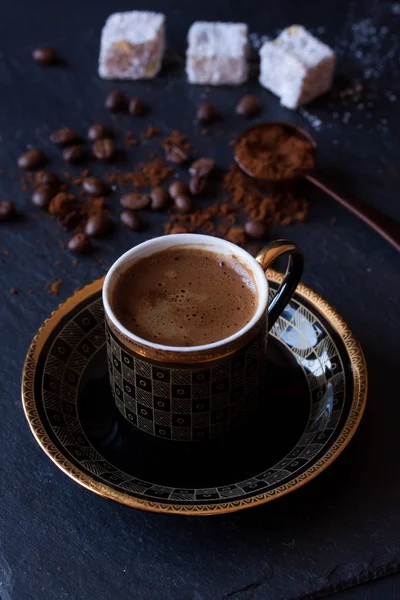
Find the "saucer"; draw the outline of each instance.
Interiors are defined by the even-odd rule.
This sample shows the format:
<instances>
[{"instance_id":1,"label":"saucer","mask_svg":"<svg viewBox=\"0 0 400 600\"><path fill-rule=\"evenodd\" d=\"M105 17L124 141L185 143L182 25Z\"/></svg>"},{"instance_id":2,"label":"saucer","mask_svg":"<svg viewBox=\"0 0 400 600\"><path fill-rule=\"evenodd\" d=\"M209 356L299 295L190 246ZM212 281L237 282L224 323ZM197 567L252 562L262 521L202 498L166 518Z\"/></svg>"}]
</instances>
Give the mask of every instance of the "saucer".
<instances>
[{"instance_id":1,"label":"saucer","mask_svg":"<svg viewBox=\"0 0 400 600\"><path fill-rule=\"evenodd\" d=\"M100 495L133 507L158 512L198 515L225 513L258 505L280 497L310 481L332 463L348 443L359 425L366 404L367 376L365 361L359 343L337 312L309 288L300 284L294 296L272 329L268 343L268 396L254 419L233 435L213 441L184 444L160 440L139 432L119 416L109 392L104 317L101 296L103 277L81 289L63 303L42 326L30 346L23 370L22 393L23 406L31 429L40 446L59 468L79 484ZM281 274L269 270L270 291L273 295L282 279Z\"/></svg>"}]
</instances>

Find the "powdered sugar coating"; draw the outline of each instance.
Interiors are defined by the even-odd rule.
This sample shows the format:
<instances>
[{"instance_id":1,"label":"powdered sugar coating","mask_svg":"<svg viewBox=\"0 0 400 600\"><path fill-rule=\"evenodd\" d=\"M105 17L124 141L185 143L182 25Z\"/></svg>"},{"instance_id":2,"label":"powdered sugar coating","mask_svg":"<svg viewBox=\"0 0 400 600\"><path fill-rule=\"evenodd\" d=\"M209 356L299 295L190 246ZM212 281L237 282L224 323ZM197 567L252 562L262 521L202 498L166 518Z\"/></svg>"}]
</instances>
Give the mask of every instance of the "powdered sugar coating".
<instances>
[{"instance_id":1,"label":"powdered sugar coating","mask_svg":"<svg viewBox=\"0 0 400 600\"><path fill-rule=\"evenodd\" d=\"M190 28L188 34L188 45L186 69L189 82L212 85L237 85L246 81L248 76L248 66L247 62L248 52L248 27L245 23L195 22Z\"/></svg>"},{"instance_id":2,"label":"powdered sugar coating","mask_svg":"<svg viewBox=\"0 0 400 600\"><path fill-rule=\"evenodd\" d=\"M331 48L313 36L302 26L293 25L281 32L277 39L266 43L260 48L260 83L265 87L280 97L282 105L288 108L296 108L329 90L331 86L336 62L335 54Z\"/></svg>"},{"instance_id":3,"label":"powdered sugar coating","mask_svg":"<svg viewBox=\"0 0 400 600\"><path fill-rule=\"evenodd\" d=\"M102 32L99 62L99 76L105 79L145 79L154 77L160 70L165 48L165 16L160 13L145 11L131 11L112 14L107 20Z\"/></svg>"},{"instance_id":4,"label":"powdered sugar coating","mask_svg":"<svg viewBox=\"0 0 400 600\"><path fill-rule=\"evenodd\" d=\"M296 57L306 67L311 68L315 67L322 61L335 55L332 49L310 33L303 27L298 25L294 25L283 30L278 37L277 41L286 47L287 51Z\"/></svg>"}]
</instances>

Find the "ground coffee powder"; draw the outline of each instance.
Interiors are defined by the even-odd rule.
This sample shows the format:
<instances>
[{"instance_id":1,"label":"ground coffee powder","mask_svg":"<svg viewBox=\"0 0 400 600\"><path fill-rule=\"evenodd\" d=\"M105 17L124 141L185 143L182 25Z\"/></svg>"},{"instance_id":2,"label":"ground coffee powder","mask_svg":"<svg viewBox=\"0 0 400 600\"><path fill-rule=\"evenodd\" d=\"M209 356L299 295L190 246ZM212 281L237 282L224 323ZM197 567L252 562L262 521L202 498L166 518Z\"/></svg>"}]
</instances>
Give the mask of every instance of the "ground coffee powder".
<instances>
[{"instance_id":1,"label":"ground coffee powder","mask_svg":"<svg viewBox=\"0 0 400 600\"><path fill-rule=\"evenodd\" d=\"M314 149L313 144L305 138L295 133L291 127L287 128L279 124L261 124L252 128L241 137L235 147L235 154L240 164L245 168L246 172L257 178L278 182L292 179L313 168L315 164Z\"/></svg>"}]
</instances>

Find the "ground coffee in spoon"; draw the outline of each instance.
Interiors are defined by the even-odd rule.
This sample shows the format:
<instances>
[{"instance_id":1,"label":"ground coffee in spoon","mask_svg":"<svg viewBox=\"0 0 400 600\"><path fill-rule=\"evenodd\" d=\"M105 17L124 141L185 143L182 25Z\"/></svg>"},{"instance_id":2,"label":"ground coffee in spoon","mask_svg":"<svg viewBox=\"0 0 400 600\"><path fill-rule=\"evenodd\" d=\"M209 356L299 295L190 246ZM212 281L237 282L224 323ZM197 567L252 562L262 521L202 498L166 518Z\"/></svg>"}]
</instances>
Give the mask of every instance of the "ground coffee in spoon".
<instances>
[{"instance_id":1,"label":"ground coffee in spoon","mask_svg":"<svg viewBox=\"0 0 400 600\"><path fill-rule=\"evenodd\" d=\"M261 124L248 131L238 142L235 147L235 154L239 162L249 174L257 178L277 182L293 179L312 169L315 165L314 148L311 142L291 128L286 128L279 124Z\"/></svg>"}]
</instances>

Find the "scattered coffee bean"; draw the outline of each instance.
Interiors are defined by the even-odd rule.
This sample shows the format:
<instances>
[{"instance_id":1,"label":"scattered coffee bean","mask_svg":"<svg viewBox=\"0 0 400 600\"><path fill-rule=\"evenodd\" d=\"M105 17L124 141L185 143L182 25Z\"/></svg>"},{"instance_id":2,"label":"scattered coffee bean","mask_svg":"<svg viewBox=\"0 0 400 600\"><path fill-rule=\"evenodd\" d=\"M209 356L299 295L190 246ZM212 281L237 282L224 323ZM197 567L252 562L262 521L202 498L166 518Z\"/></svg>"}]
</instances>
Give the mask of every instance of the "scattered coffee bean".
<instances>
[{"instance_id":1,"label":"scattered coffee bean","mask_svg":"<svg viewBox=\"0 0 400 600\"><path fill-rule=\"evenodd\" d=\"M260 222L249 221L245 224L244 229L248 236L253 239L263 239L267 236L268 230L267 226L264 223Z\"/></svg>"},{"instance_id":2,"label":"scattered coffee bean","mask_svg":"<svg viewBox=\"0 0 400 600\"><path fill-rule=\"evenodd\" d=\"M58 215L62 219L70 212L76 209L76 198L73 194L68 194L65 192L58 192L51 200L48 209L51 214Z\"/></svg>"},{"instance_id":3,"label":"scattered coffee bean","mask_svg":"<svg viewBox=\"0 0 400 600\"><path fill-rule=\"evenodd\" d=\"M53 65L59 62L59 57L57 52L54 48L48 47L40 47L33 50L32 57L34 61L42 65Z\"/></svg>"},{"instance_id":4,"label":"scattered coffee bean","mask_svg":"<svg viewBox=\"0 0 400 600\"><path fill-rule=\"evenodd\" d=\"M121 206L126 209L131 210L138 210L146 208L150 202L150 196L146 194L134 193L129 194L121 195L120 202Z\"/></svg>"},{"instance_id":5,"label":"scattered coffee bean","mask_svg":"<svg viewBox=\"0 0 400 600\"><path fill-rule=\"evenodd\" d=\"M192 198L183 195L181 196L177 196L174 200L174 204L179 213L184 214L188 214L194 212L194 211L196 207L195 203Z\"/></svg>"},{"instance_id":6,"label":"scattered coffee bean","mask_svg":"<svg viewBox=\"0 0 400 600\"><path fill-rule=\"evenodd\" d=\"M88 131L87 136L89 140L93 142L110 136L110 132L108 128L102 124L100 123L96 123L92 125L91 125Z\"/></svg>"},{"instance_id":7,"label":"scattered coffee bean","mask_svg":"<svg viewBox=\"0 0 400 600\"><path fill-rule=\"evenodd\" d=\"M79 254L84 254L90 249L91 245L90 239L84 234L78 233L68 241L68 249L73 252Z\"/></svg>"},{"instance_id":8,"label":"scattered coffee bean","mask_svg":"<svg viewBox=\"0 0 400 600\"><path fill-rule=\"evenodd\" d=\"M176 164L180 165L185 163L188 159L188 154L183 150L177 146L172 145L172 146L167 147L165 150L165 155L167 160Z\"/></svg>"},{"instance_id":9,"label":"scattered coffee bean","mask_svg":"<svg viewBox=\"0 0 400 600\"><path fill-rule=\"evenodd\" d=\"M50 135L50 141L55 144L61 146L66 146L71 144L79 139L78 133L72 128L65 127L55 131Z\"/></svg>"},{"instance_id":10,"label":"scattered coffee bean","mask_svg":"<svg viewBox=\"0 0 400 600\"><path fill-rule=\"evenodd\" d=\"M168 206L170 201L170 197L168 193L165 189L160 186L157 186L151 190L150 194L151 202L151 209L156 211L160 211L165 210Z\"/></svg>"},{"instance_id":11,"label":"scattered coffee bean","mask_svg":"<svg viewBox=\"0 0 400 600\"><path fill-rule=\"evenodd\" d=\"M42 165L45 161L45 155L41 150L37 149L32 149L23 153L18 159L17 163L19 168L26 170L33 170L37 168Z\"/></svg>"},{"instance_id":12,"label":"scattered coffee bean","mask_svg":"<svg viewBox=\"0 0 400 600\"><path fill-rule=\"evenodd\" d=\"M69 204L69 198L67 193L65 192L59 192L51 199L49 207L49 212L52 214L57 215L64 211L63 208L68 202Z\"/></svg>"},{"instance_id":13,"label":"scattered coffee bean","mask_svg":"<svg viewBox=\"0 0 400 600\"><path fill-rule=\"evenodd\" d=\"M180 181L176 181L172 183L171 183L169 187L169 195L170 195L172 199L174 199L179 196L182 196L187 195L189 190L187 185L184 182Z\"/></svg>"},{"instance_id":14,"label":"scattered coffee bean","mask_svg":"<svg viewBox=\"0 0 400 600\"><path fill-rule=\"evenodd\" d=\"M85 228L85 234L90 237L100 237L104 235L109 232L112 227L113 223L106 213L102 212L97 214L90 217L86 223Z\"/></svg>"},{"instance_id":15,"label":"scattered coffee bean","mask_svg":"<svg viewBox=\"0 0 400 600\"><path fill-rule=\"evenodd\" d=\"M197 111L196 118L198 122L205 123L212 123L219 117L215 109L212 105L208 103L204 103L199 106Z\"/></svg>"},{"instance_id":16,"label":"scattered coffee bean","mask_svg":"<svg viewBox=\"0 0 400 600\"><path fill-rule=\"evenodd\" d=\"M38 186L35 190L32 195L32 203L39 208L46 209L48 206L51 200L55 195L57 191L57 187L45 183Z\"/></svg>"},{"instance_id":17,"label":"scattered coffee bean","mask_svg":"<svg viewBox=\"0 0 400 600\"><path fill-rule=\"evenodd\" d=\"M199 195L204 193L207 186L207 179L203 177L195 176L193 177L192 177L189 183L189 188L192 195Z\"/></svg>"},{"instance_id":18,"label":"scattered coffee bean","mask_svg":"<svg viewBox=\"0 0 400 600\"><path fill-rule=\"evenodd\" d=\"M75 144L77 145L68 146L63 150L62 155L64 160L68 163L73 164L81 162L87 157L87 153L85 147L80 144Z\"/></svg>"},{"instance_id":19,"label":"scattered coffee bean","mask_svg":"<svg viewBox=\"0 0 400 600\"><path fill-rule=\"evenodd\" d=\"M125 95L121 90L115 90L110 92L106 98L105 103L105 107L112 111L121 111L126 109L127 103L127 99Z\"/></svg>"},{"instance_id":20,"label":"scattered coffee bean","mask_svg":"<svg viewBox=\"0 0 400 600\"><path fill-rule=\"evenodd\" d=\"M84 191L91 195L96 197L105 195L109 192L109 188L105 181L98 177L88 177L83 180L82 185Z\"/></svg>"},{"instance_id":21,"label":"scattered coffee bean","mask_svg":"<svg viewBox=\"0 0 400 600\"><path fill-rule=\"evenodd\" d=\"M129 103L129 113L133 115L138 116L143 115L145 111L145 107L143 103L139 98L135 97L132 97Z\"/></svg>"},{"instance_id":22,"label":"scattered coffee bean","mask_svg":"<svg viewBox=\"0 0 400 600\"><path fill-rule=\"evenodd\" d=\"M123 225L130 229L134 231L139 231L142 227L142 223L140 218L138 214L131 210L125 210L120 214L120 219Z\"/></svg>"},{"instance_id":23,"label":"scattered coffee bean","mask_svg":"<svg viewBox=\"0 0 400 600\"><path fill-rule=\"evenodd\" d=\"M210 158L201 158L193 162L189 170L190 174L194 177L208 177L215 167L216 163L214 159Z\"/></svg>"},{"instance_id":24,"label":"scattered coffee bean","mask_svg":"<svg viewBox=\"0 0 400 600\"><path fill-rule=\"evenodd\" d=\"M70 199L66 192L59 192L51 199L49 207L49 212L53 215L58 215L62 212L64 212L64 206L69 203Z\"/></svg>"},{"instance_id":25,"label":"scattered coffee bean","mask_svg":"<svg viewBox=\"0 0 400 600\"><path fill-rule=\"evenodd\" d=\"M11 220L14 216L16 211L15 212L15 207L13 202L11 201L0 201L0 222L3 222Z\"/></svg>"},{"instance_id":26,"label":"scattered coffee bean","mask_svg":"<svg viewBox=\"0 0 400 600\"><path fill-rule=\"evenodd\" d=\"M114 155L116 151L116 147L113 140L109 138L104 138L96 141L93 145L93 152L95 156L98 160L111 160Z\"/></svg>"},{"instance_id":27,"label":"scattered coffee bean","mask_svg":"<svg viewBox=\"0 0 400 600\"><path fill-rule=\"evenodd\" d=\"M69 212L63 217L61 218L60 222L63 227L68 230L73 230L81 223L82 219L82 214L80 210L76 209Z\"/></svg>"},{"instance_id":28,"label":"scattered coffee bean","mask_svg":"<svg viewBox=\"0 0 400 600\"><path fill-rule=\"evenodd\" d=\"M245 95L237 105L236 108L236 114L240 115L246 118L250 118L256 116L261 110L261 101L257 96L253 95Z\"/></svg>"},{"instance_id":29,"label":"scattered coffee bean","mask_svg":"<svg viewBox=\"0 0 400 600\"><path fill-rule=\"evenodd\" d=\"M35 185L47 185L55 187L59 186L61 182L57 174L53 172L49 171L38 171L35 176Z\"/></svg>"}]
</instances>

